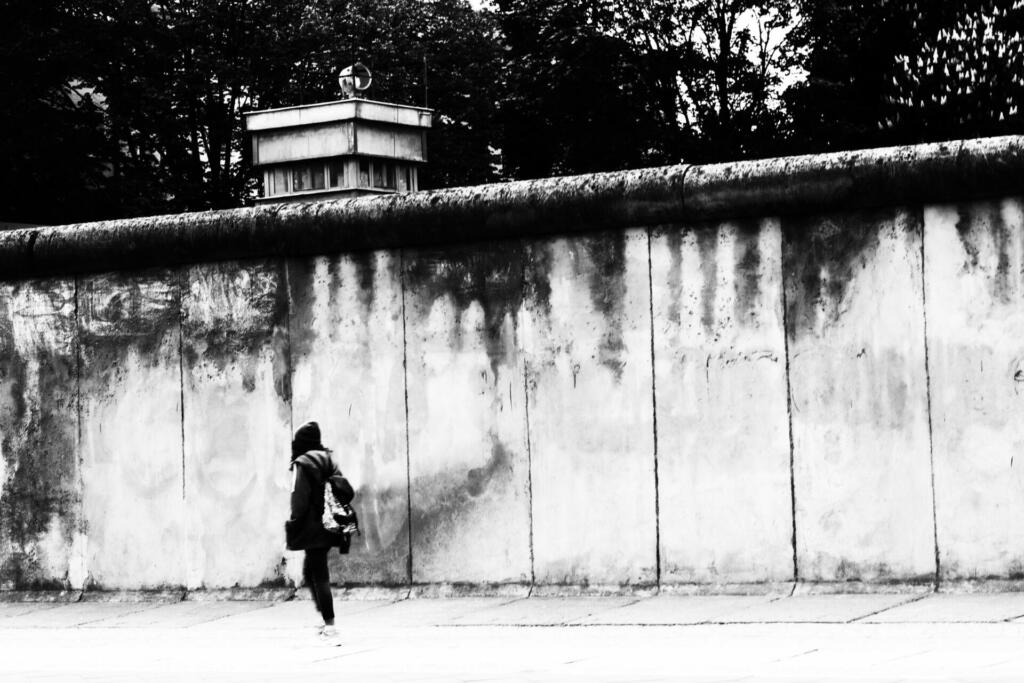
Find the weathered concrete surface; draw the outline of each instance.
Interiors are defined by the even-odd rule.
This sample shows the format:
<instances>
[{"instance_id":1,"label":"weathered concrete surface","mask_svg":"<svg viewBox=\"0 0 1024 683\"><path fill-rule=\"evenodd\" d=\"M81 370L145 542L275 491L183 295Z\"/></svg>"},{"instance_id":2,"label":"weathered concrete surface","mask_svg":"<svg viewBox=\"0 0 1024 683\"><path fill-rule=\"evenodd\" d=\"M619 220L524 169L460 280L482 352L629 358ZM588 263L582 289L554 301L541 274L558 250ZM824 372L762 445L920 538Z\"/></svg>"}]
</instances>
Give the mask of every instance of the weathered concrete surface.
<instances>
[{"instance_id":1,"label":"weathered concrete surface","mask_svg":"<svg viewBox=\"0 0 1024 683\"><path fill-rule=\"evenodd\" d=\"M75 283L72 278L27 282L0 287L0 589L81 588L85 579L85 549L81 515L81 485L77 454L77 336L75 326Z\"/></svg>"},{"instance_id":2,"label":"weathered concrete surface","mask_svg":"<svg viewBox=\"0 0 1024 683\"><path fill-rule=\"evenodd\" d=\"M661 562L661 583L739 583L783 581L793 579L792 518L785 351L782 300L781 231L777 219L704 225L693 228L666 227L652 233L651 250L658 444Z\"/></svg>"},{"instance_id":3,"label":"weathered concrete surface","mask_svg":"<svg viewBox=\"0 0 1024 683\"><path fill-rule=\"evenodd\" d=\"M308 203L272 204L252 208L147 217L66 226L0 231L0 281L56 272L101 272L122 268L126 262L138 267L236 260L261 257L306 256L375 249L392 249L598 230L667 222L679 216L683 205L683 181L688 165L502 183L425 192L402 193L387 196Z\"/></svg>"},{"instance_id":4,"label":"weathered concrete surface","mask_svg":"<svg viewBox=\"0 0 1024 683\"><path fill-rule=\"evenodd\" d=\"M820 155L697 166L678 166L454 188L368 200L336 201L307 205L271 205L250 209L140 218L0 232L0 278L13 279L62 272L101 272L132 263L138 267L274 256L298 256L514 238L675 222L785 214L996 196L1015 193L1024 179L1024 137L1009 136ZM297 230L302 230L303 240L293 239Z\"/></svg>"},{"instance_id":5,"label":"weathered concrete surface","mask_svg":"<svg viewBox=\"0 0 1024 683\"><path fill-rule=\"evenodd\" d=\"M387 251L289 262L288 267L291 306L290 331L293 394L292 405L295 426L313 418L320 423L325 445L335 450L335 459L355 488L362 535L354 538L350 554L344 558L332 552L332 574L337 582L397 584L409 582L408 463L406 450L403 317L399 257ZM301 576L301 554L297 554L290 573L297 583Z\"/></svg>"},{"instance_id":6,"label":"weathered concrete surface","mask_svg":"<svg viewBox=\"0 0 1024 683\"><path fill-rule=\"evenodd\" d=\"M991 197L1018 192L1024 177L1024 137L1010 136L932 144L698 166L685 165L514 182L356 200L339 200L301 205L270 205L238 210L184 214L0 232L0 278L13 279L61 273L101 272L120 269L128 262L139 268L263 257L300 256L584 232L689 221L830 211L852 208Z\"/></svg>"},{"instance_id":7,"label":"weathered concrete surface","mask_svg":"<svg viewBox=\"0 0 1024 683\"><path fill-rule=\"evenodd\" d=\"M650 311L647 235L642 229L534 244L530 277L535 296L529 303L523 324L528 356L529 418L532 466L534 566L537 584L602 584L625 585L654 583L657 576Z\"/></svg>"},{"instance_id":8,"label":"weathered concrete surface","mask_svg":"<svg viewBox=\"0 0 1024 683\"><path fill-rule=\"evenodd\" d=\"M925 212L925 263L938 540L942 578L1024 578L1024 459L1016 461L1024 449L1024 307L1024 209L1019 198L998 201L928 207Z\"/></svg>"},{"instance_id":9,"label":"weathered concrete surface","mask_svg":"<svg viewBox=\"0 0 1024 683\"><path fill-rule=\"evenodd\" d=\"M406 252L404 265L410 471L411 481L412 576L414 582L529 582L531 574L530 549L529 465L522 367L518 346L518 318L526 292L524 285L525 250L521 244L499 242L435 251Z\"/></svg>"},{"instance_id":10,"label":"weathered concrete surface","mask_svg":"<svg viewBox=\"0 0 1024 683\"><path fill-rule=\"evenodd\" d=\"M921 216L916 212L892 209L784 221L784 275L787 309L799 578L812 581L883 580L932 580L935 568L925 361L921 260Z\"/></svg>"},{"instance_id":11,"label":"weathered concrete surface","mask_svg":"<svg viewBox=\"0 0 1024 683\"><path fill-rule=\"evenodd\" d=\"M78 319L81 338L81 444L83 513L87 531L88 588L147 589L185 585L185 512L181 415L181 377L178 273L166 270L134 275L91 276L80 280Z\"/></svg>"},{"instance_id":12,"label":"weathered concrete surface","mask_svg":"<svg viewBox=\"0 0 1024 683\"><path fill-rule=\"evenodd\" d=\"M659 579L669 591L773 590L793 576L793 526L798 577L833 588L894 590L934 578L936 509L943 580L1024 579L1017 420L1024 254L1024 212L1018 199L970 203L963 199L1018 189L1024 167L1020 137L895 150L697 168L675 167L455 190L378 200L302 205L8 232L0 235L0 337L0 589L289 586L299 575L283 548L290 434L296 421L317 418L358 490L365 533L348 559L333 558L335 578L350 583L416 584L414 594L517 593L535 578L534 593L642 591ZM49 280L16 281L27 273L109 269L137 256L133 268L154 260L189 263L185 270ZM921 208L863 210L863 205L937 194L960 205L928 207L923 271ZM403 253L398 247L460 240L463 246ZM930 435L925 345L927 327L934 413ZM792 428L793 488L789 485L786 408ZM244 262L229 258L279 251L274 261ZM331 255L375 243L391 251ZM752 211L754 219L694 219ZM934 439L936 496L931 487L930 436Z\"/></svg>"},{"instance_id":13,"label":"weathered concrete surface","mask_svg":"<svg viewBox=\"0 0 1024 683\"><path fill-rule=\"evenodd\" d=\"M884 206L912 205L955 197L960 198L989 197L1019 192L1021 163L1024 158L1024 137L1009 136L799 156L694 166L687 173L684 185L684 217L694 220L720 218L814 213Z\"/></svg>"},{"instance_id":14,"label":"weathered concrete surface","mask_svg":"<svg viewBox=\"0 0 1024 683\"><path fill-rule=\"evenodd\" d=\"M192 267L183 274L188 284L182 300L183 420L188 541L186 586L211 588L283 582L284 523L288 513L290 438L287 297L284 267L282 262L246 262Z\"/></svg>"}]
</instances>

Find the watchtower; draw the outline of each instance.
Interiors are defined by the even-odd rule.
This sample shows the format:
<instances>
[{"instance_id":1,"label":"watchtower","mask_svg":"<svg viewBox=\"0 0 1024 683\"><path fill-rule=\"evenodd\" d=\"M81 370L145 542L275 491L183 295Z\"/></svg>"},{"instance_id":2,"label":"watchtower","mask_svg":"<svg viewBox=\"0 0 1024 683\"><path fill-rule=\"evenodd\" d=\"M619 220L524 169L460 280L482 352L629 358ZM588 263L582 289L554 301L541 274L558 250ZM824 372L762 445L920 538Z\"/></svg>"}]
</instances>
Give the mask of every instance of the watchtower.
<instances>
[{"instance_id":1,"label":"watchtower","mask_svg":"<svg viewBox=\"0 0 1024 683\"><path fill-rule=\"evenodd\" d=\"M369 70L360 63L344 70L339 78L345 98L338 101L249 112L245 116L245 125L252 138L252 164L263 173L263 192L257 203L304 201L416 191L419 187L418 168L427 162L426 132L431 126L433 110L359 98L358 93L367 89L371 80Z\"/></svg>"}]
</instances>

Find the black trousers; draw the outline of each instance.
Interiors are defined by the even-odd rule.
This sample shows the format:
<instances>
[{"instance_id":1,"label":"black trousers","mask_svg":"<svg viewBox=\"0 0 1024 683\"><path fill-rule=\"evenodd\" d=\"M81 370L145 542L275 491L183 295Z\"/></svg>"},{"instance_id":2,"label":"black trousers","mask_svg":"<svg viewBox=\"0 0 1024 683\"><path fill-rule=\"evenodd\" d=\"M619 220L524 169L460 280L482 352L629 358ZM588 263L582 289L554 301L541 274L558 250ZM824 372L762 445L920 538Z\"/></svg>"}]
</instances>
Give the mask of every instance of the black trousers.
<instances>
[{"instance_id":1,"label":"black trousers","mask_svg":"<svg viewBox=\"0 0 1024 683\"><path fill-rule=\"evenodd\" d=\"M306 584L310 591L317 609L326 623L331 623L334 619L333 597L331 591L327 558L330 548L315 548L305 550L305 554L303 566L303 576Z\"/></svg>"}]
</instances>

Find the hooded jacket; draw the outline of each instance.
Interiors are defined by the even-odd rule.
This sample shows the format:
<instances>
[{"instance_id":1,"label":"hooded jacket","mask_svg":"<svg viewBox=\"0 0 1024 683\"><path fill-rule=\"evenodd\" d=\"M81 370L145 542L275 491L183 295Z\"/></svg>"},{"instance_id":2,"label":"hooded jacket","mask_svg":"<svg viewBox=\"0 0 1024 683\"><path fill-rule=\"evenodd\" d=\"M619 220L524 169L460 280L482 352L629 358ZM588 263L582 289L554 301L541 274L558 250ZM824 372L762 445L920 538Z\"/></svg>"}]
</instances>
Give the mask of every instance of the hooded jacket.
<instances>
[{"instance_id":1,"label":"hooded jacket","mask_svg":"<svg viewBox=\"0 0 1024 683\"><path fill-rule=\"evenodd\" d=\"M324 494L325 484L330 483L335 496L342 503L350 503L354 495L351 486L332 459L330 450L309 450L292 460L291 468L294 472L294 481L291 496L291 518L285 523L287 546L290 550L299 550L347 546L347 538L342 534L330 532L324 529L322 519L325 505Z\"/></svg>"}]
</instances>

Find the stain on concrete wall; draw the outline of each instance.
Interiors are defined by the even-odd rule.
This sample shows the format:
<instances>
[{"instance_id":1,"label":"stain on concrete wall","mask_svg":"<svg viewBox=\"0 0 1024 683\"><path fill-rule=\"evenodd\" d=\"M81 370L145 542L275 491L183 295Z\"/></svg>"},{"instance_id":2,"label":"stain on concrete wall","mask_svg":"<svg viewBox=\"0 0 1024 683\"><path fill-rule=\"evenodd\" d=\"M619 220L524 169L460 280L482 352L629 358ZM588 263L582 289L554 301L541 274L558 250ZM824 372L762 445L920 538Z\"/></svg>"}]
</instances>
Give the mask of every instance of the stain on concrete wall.
<instances>
[{"instance_id":1,"label":"stain on concrete wall","mask_svg":"<svg viewBox=\"0 0 1024 683\"><path fill-rule=\"evenodd\" d=\"M656 579L656 535L654 493L653 414L647 234L643 230L533 243L530 258L547 266L530 274L533 289L548 293L542 306L529 301L522 326L528 369L535 573L537 583L624 585L653 583Z\"/></svg>"},{"instance_id":2,"label":"stain on concrete wall","mask_svg":"<svg viewBox=\"0 0 1024 683\"><path fill-rule=\"evenodd\" d=\"M781 231L777 219L680 228L671 226L652 232L651 259L657 411L662 584L785 581L793 578L792 521L785 348L782 300Z\"/></svg>"},{"instance_id":3,"label":"stain on concrete wall","mask_svg":"<svg viewBox=\"0 0 1024 683\"><path fill-rule=\"evenodd\" d=\"M313 418L320 423L325 444L334 450L336 461L355 488L362 535L355 537L349 556L331 555L332 575L337 582L364 584L400 584L408 582L409 540L402 297L398 253L376 252L288 262L292 312L290 322L294 421L296 425ZM301 577L301 553L294 554L289 573L297 582Z\"/></svg>"},{"instance_id":4,"label":"stain on concrete wall","mask_svg":"<svg viewBox=\"0 0 1024 683\"><path fill-rule=\"evenodd\" d=\"M530 576L528 460L522 366L518 344L519 317L524 297L525 248L520 243L492 243L446 249L409 252L404 257L411 488L412 572L413 582L529 582Z\"/></svg>"},{"instance_id":5,"label":"stain on concrete wall","mask_svg":"<svg viewBox=\"0 0 1024 683\"><path fill-rule=\"evenodd\" d=\"M92 276L79 281L79 326L81 341L81 439L83 512L87 529L88 587L95 588L138 589L185 585L185 513L181 413L181 380L178 277L174 271L164 270L137 274Z\"/></svg>"},{"instance_id":6,"label":"stain on concrete wall","mask_svg":"<svg viewBox=\"0 0 1024 683\"><path fill-rule=\"evenodd\" d=\"M1024 207L1018 198L955 206L936 206L925 209L925 263L938 544L941 574L945 579L1024 578L1024 338Z\"/></svg>"},{"instance_id":7,"label":"stain on concrete wall","mask_svg":"<svg viewBox=\"0 0 1024 683\"><path fill-rule=\"evenodd\" d=\"M924 339L920 214L911 211L883 210L784 221L784 268L790 360L798 567L801 579L828 581L861 580L875 581L930 580L935 572Z\"/></svg>"},{"instance_id":8,"label":"stain on concrete wall","mask_svg":"<svg viewBox=\"0 0 1024 683\"><path fill-rule=\"evenodd\" d=\"M251 586L285 580L283 523L288 513L290 442L290 398L287 289L283 262L247 262L194 266L182 274L186 286L182 302L182 333L184 386L185 488L189 555L186 560L186 584L190 587Z\"/></svg>"},{"instance_id":9,"label":"stain on concrete wall","mask_svg":"<svg viewBox=\"0 0 1024 683\"><path fill-rule=\"evenodd\" d=\"M0 285L0 589L81 588L85 579L85 555L83 526L81 520L81 487L77 448L77 337L75 327L75 283L70 278Z\"/></svg>"}]
</instances>

